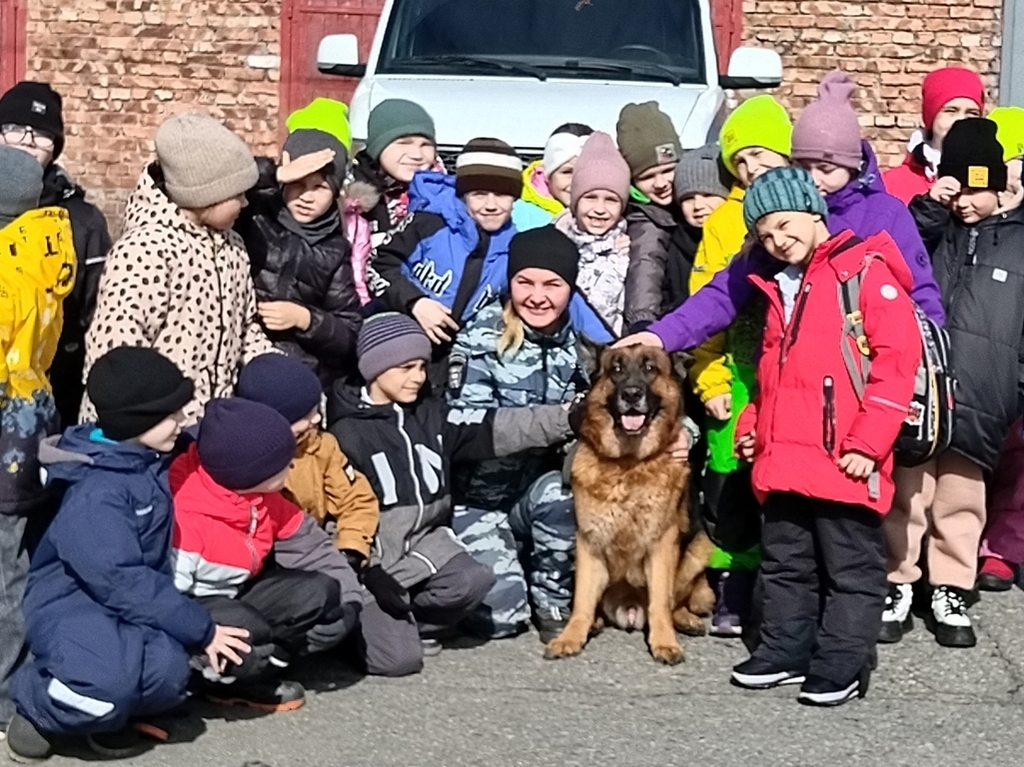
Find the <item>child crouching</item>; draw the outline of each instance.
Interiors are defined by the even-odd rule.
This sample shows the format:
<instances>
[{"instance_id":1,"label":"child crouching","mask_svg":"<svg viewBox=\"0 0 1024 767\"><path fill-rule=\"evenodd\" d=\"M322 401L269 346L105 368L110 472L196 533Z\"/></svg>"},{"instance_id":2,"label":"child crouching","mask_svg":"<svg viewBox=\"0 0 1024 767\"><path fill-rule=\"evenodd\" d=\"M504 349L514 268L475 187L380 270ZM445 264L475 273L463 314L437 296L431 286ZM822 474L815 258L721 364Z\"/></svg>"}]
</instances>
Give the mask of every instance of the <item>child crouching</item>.
<instances>
[{"instance_id":1,"label":"child crouching","mask_svg":"<svg viewBox=\"0 0 1024 767\"><path fill-rule=\"evenodd\" d=\"M334 436L319 429L321 392L318 377L296 359L269 353L256 358L241 370L237 387L237 396L269 406L290 421L297 444L297 450L282 493L289 500L314 517L318 524L334 532L335 545L346 557L357 572L369 558L374 535L379 521L379 503L366 477L355 469L341 450Z\"/></svg>"},{"instance_id":2,"label":"child crouching","mask_svg":"<svg viewBox=\"0 0 1024 767\"><path fill-rule=\"evenodd\" d=\"M750 278L767 296L769 304L758 372L759 394L743 413L736 429L738 452L753 462L752 482L764 511L761 572L764 588L764 615L759 645L750 659L734 667L732 681L752 690L801 683L800 702L831 707L866 694L874 645L880 628L887 587L881 519L891 506L894 493L892 448L908 408L922 351L909 290L914 282L904 260L888 235L881 234L862 241L846 231L832 238L825 224L826 208L809 175L801 169L770 169L752 183L744 201L744 220L770 255L788 265L773 278L755 275ZM844 345L851 345L840 298L843 284L859 279L863 338L870 350L870 372L862 397L858 396L844 358Z\"/></svg>"},{"instance_id":3,"label":"child crouching","mask_svg":"<svg viewBox=\"0 0 1024 767\"><path fill-rule=\"evenodd\" d=\"M194 386L169 360L149 348L118 347L97 360L88 377L88 393L97 410L97 422L72 427L62 436L45 439L39 454L49 482L67 483L62 506L40 543L32 563L25 601L29 643L34 659L13 677L11 690L18 712L9 726L7 743L16 760L47 758L55 735L85 735L91 748L103 756L124 756L135 734L128 724L134 719L158 714L184 701L191 653L205 653L211 665L219 665L224 657L237 659L248 650L245 630L216 626L204 608L177 592L171 572L170 551L172 516L168 477L169 455L181 430L182 410L192 399Z\"/></svg>"},{"instance_id":4,"label":"child crouching","mask_svg":"<svg viewBox=\"0 0 1024 767\"><path fill-rule=\"evenodd\" d=\"M312 518L281 496L297 446L289 422L268 406L240 399L220 399L209 402L199 428L198 441L171 466L171 486L175 503L174 548L175 583L179 590L195 598L217 620L249 629L252 651L238 662L203 669L205 695L216 702L240 704L264 711L294 710L305 703L302 685L276 678L293 658L329 649L340 643L356 625L362 602L361 588L351 567Z\"/></svg>"}]
</instances>

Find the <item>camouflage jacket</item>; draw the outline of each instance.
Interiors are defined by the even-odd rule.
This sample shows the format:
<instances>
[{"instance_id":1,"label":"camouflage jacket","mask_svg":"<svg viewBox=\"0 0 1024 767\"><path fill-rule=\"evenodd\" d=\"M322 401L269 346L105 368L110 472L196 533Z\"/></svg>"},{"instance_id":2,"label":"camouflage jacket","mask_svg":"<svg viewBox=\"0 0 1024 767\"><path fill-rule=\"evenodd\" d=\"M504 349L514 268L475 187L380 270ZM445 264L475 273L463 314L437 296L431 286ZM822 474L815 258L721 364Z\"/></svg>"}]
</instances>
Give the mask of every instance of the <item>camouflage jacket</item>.
<instances>
[{"instance_id":1,"label":"camouflage jacket","mask_svg":"<svg viewBox=\"0 0 1024 767\"><path fill-rule=\"evenodd\" d=\"M589 382L578 360L577 347L581 336L570 321L554 336L545 336L526 326L524 342L519 349L498 356L497 343L504 329L501 301L494 301L483 308L458 336L449 361L456 362L452 370L447 395L452 408L500 408L569 402L589 388ZM530 450L510 457L482 461L460 467L453 480L454 503L478 508L509 510L533 482L546 472L561 469L563 454L558 448ZM461 375L458 371L462 360L466 360Z\"/></svg>"}]
</instances>

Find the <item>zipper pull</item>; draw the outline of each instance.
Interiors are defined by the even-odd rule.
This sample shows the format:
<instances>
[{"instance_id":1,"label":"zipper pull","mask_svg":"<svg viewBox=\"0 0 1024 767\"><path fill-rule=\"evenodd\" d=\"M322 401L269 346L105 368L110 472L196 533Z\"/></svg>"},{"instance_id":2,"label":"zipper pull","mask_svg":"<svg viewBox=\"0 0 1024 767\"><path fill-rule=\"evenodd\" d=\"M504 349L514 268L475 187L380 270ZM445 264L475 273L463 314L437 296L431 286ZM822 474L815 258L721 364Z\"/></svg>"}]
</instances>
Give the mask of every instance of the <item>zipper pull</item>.
<instances>
[{"instance_id":1,"label":"zipper pull","mask_svg":"<svg viewBox=\"0 0 1024 767\"><path fill-rule=\"evenodd\" d=\"M975 228L970 231L967 253L969 259L968 264L972 265L976 265L976 246L979 233L977 229Z\"/></svg>"},{"instance_id":2,"label":"zipper pull","mask_svg":"<svg viewBox=\"0 0 1024 767\"><path fill-rule=\"evenodd\" d=\"M834 379L830 376L825 376L823 380L823 445L828 453L832 455L835 445L835 433L836 429L835 420L835 406Z\"/></svg>"}]
</instances>

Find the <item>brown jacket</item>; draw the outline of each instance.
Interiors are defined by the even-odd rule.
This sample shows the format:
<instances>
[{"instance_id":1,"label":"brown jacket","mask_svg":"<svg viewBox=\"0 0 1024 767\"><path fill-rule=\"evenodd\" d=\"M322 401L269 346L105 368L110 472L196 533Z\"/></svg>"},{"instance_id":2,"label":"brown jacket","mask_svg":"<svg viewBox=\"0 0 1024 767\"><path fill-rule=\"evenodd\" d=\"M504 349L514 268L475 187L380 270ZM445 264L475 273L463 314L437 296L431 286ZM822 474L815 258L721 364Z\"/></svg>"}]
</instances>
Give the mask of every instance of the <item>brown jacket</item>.
<instances>
[{"instance_id":1,"label":"brown jacket","mask_svg":"<svg viewBox=\"0 0 1024 767\"><path fill-rule=\"evenodd\" d=\"M379 520L379 504L368 479L354 468L341 450L335 437L328 433L315 430L300 438L296 455L283 494L323 525L332 520L337 523L335 542L337 548L356 551L368 559Z\"/></svg>"},{"instance_id":2,"label":"brown jacket","mask_svg":"<svg viewBox=\"0 0 1024 767\"><path fill-rule=\"evenodd\" d=\"M85 375L98 358L111 349L123 345L152 347L175 363L195 384L195 398L184 409L188 425L198 421L208 399L232 396L239 368L254 357L273 349L256 316L256 303L248 256L239 235L233 231L221 232L194 224L168 197L155 180L160 170L155 164L145 169L127 205L124 233L108 255L100 282L96 312L86 335ZM86 396L82 406L82 421L93 420L96 413Z\"/></svg>"}]
</instances>

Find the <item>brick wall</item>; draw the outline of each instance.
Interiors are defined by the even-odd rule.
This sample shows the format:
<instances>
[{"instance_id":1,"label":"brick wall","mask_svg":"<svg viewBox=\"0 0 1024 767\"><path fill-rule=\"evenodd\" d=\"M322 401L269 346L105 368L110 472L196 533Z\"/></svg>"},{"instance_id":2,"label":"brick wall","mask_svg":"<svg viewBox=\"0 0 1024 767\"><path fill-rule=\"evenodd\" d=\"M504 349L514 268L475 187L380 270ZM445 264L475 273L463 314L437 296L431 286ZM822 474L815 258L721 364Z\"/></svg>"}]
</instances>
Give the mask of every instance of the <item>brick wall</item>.
<instances>
[{"instance_id":1,"label":"brick wall","mask_svg":"<svg viewBox=\"0 0 1024 767\"><path fill-rule=\"evenodd\" d=\"M271 152L277 141L280 0L27 0L26 77L50 82L63 96L67 139L62 164L89 192L89 197L106 213L115 233L119 231L125 201L145 163L152 157L154 131L168 113L198 108L218 117L246 138L254 152Z\"/></svg>"},{"instance_id":2,"label":"brick wall","mask_svg":"<svg viewBox=\"0 0 1024 767\"><path fill-rule=\"evenodd\" d=\"M977 70L987 83L990 104L995 105L1000 53L1002 0L909 0L905 2L784 2L777 0L744 0L746 43L773 47L783 56L784 82L777 95L789 106L793 118L816 94L816 85L827 71L840 66L859 83L857 103L865 136L871 140L883 168L901 162L908 136L920 125L920 82L929 71L940 66L958 64Z\"/></svg>"}]
</instances>

